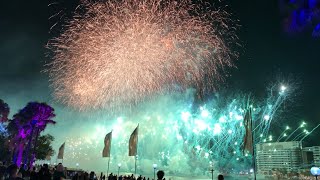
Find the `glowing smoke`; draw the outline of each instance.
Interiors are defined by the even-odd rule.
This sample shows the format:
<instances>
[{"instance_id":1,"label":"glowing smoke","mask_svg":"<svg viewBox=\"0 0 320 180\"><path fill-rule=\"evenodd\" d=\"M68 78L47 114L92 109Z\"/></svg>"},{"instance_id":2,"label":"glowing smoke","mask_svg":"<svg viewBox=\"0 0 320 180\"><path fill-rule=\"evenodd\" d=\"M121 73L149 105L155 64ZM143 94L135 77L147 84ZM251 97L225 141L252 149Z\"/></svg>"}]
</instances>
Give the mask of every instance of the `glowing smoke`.
<instances>
[{"instance_id":1,"label":"glowing smoke","mask_svg":"<svg viewBox=\"0 0 320 180\"><path fill-rule=\"evenodd\" d=\"M67 136L66 147L66 157L64 161L67 166L75 166L75 163L79 163L81 168L102 171L106 171L107 159L101 158L101 153L103 146L103 138L106 133L113 130L113 137L111 155L111 171L116 172L118 163L122 163L121 170L124 172L134 172L134 161L133 157L128 157L128 138L139 122L138 173L145 174L152 172L152 164L157 163L158 167L165 170L168 174L199 175L206 171L212 166L218 170L242 170L250 168L251 160L250 154L243 154L241 149L244 133L243 119L246 105L250 96L239 93L233 93L234 95L227 93L217 95L209 100L204 104L200 106L194 105L193 98L193 92L189 92L185 95L177 94L173 94L157 98L156 100L139 106L137 111L132 114L121 114L117 117L107 117L103 114L97 114L88 118L89 122L85 122L79 123L63 135L63 139ZM282 105L286 101L293 92L291 86L286 88L286 90L281 89L281 85L277 84L272 86L269 90L265 99L252 101L253 116L255 127L256 143L263 142L270 137L269 130L270 125L283 111ZM272 94L271 89L274 90Z\"/></svg>"}]
</instances>

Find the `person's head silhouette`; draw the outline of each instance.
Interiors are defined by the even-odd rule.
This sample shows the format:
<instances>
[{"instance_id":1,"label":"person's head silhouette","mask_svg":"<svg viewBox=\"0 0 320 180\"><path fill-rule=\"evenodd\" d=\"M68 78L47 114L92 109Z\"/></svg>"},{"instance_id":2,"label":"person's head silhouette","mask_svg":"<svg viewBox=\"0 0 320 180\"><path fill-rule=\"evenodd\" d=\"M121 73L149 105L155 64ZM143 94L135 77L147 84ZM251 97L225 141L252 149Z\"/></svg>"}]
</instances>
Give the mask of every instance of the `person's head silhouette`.
<instances>
[{"instance_id":1,"label":"person's head silhouette","mask_svg":"<svg viewBox=\"0 0 320 180\"><path fill-rule=\"evenodd\" d=\"M220 174L219 176L218 174L218 180L224 180L224 176Z\"/></svg>"},{"instance_id":2,"label":"person's head silhouette","mask_svg":"<svg viewBox=\"0 0 320 180\"><path fill-rule=\"evenodd\" d=\"M165 174L164 171L160 170L157 172L157 178L160 180L162 180Z\"/></svg>"}]
</instances>

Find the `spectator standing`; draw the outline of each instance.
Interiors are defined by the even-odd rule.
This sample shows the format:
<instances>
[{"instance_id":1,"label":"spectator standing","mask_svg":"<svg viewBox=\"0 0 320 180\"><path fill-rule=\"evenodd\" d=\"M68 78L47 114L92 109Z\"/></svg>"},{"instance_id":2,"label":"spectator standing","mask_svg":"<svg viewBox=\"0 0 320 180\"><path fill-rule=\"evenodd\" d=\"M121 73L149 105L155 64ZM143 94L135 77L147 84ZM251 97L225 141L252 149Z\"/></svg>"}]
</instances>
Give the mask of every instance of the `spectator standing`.
<instances>
[{"instance_id":1,"label":"spectator standing","mask_svg":"<svg viewBox=\"0 0 320 180\"><path fill-rule=\"evenodd\" d=\"M163 180L165 174L164 171L160 170L157 172L157 176L158 180Z\"/></svg>"},{"instance_id":2,"label":"spectator standing","mask_svg":"<svg viewBox=\"0 0 320 180\"><path fill-rule=\"evenodd\" d=\"M53 176L53 180L61 180L61 178L67 179L66 178L66 177L64 173L64 168L62 164L58 164L57 168L54 173Z\"/></svg>"}]
</instances>

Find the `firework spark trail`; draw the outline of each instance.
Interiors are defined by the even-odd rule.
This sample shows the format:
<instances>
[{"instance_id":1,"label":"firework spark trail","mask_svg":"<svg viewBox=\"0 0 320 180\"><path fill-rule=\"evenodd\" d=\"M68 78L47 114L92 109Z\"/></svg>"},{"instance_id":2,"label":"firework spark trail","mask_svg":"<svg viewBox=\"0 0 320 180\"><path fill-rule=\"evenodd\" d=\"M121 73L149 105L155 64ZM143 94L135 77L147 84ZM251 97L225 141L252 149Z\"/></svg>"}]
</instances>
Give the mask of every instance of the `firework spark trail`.
<instances>
[{"instance_id":1,"label":"firework spark trail","mask_svg":"<svg viewBox=\"0 0 320 180\"><path fill-rule=\"evenodd\" d=\"M310 132L306 133L306 135L302 137L299 141L302 141L307 137L320 126L320 124L317 125L317 126L313 128Z\"/></svg>"},{"instance_id":2,"label":"firework spark trail","mask_svg":"<svg viewBox=\"0 0 320 180\"><path fill-rule=\"evenodd\" d=\"M277 117L277 114L281 114L278 112L283 111L279 108L284 107L286 107L284 105L286 100L291 99L287 97L289 97L297 93L297 89L299 86L297 82L293 82L292 78L288 78L288 80L284 80L283 78L280 78L279 82L271 85L268 89L268 97L265 101L261 101L266 104L261 104L257 105L259 108L262 107L264 108L258 110L261 114L259 122L255 127L254 131L256 131L264 135L268 134L268 131L272 122L273 118ZM286 87L285 84L290 84L290 87ZM263 141L260 138L258 142L259 142Z\"/></svg>"},{"instance_id":3,"label":"firework spark trail","mask_svg":"<svg viewBox=\"0 0 320 180\"><path fill-rule=\"evenodd\" d=\"M245 130L243 122L249 96L241 93L234 93L230 95L226 93L215 96L200 107L193 107L191 100L194 95L170 95L159 97L156 101L146 102L139 106L137 112L130 116L124 115L113 120L100 121L101 116L97 116L97 124L92 123L92 121L85 123L83 129L75 128L76 132L82 131L81 135L72 131L62 138L68 137L66 149L66 156L65 163L73 165L78 162L87 168L97 168L104 167L105 163L101 158L101 151L103 144L104 135L113 128L112 153L111 161L114 165L111 167L116 168L116 163L122 163L121 168L125 171L130 172L134 168L132 160L123 155L127 154L128 138L135 127L139 122L139 144L138 159L139 172L143 173L144 170L148 172L153 163L157 163L159 167L167 171L171 171L183 174L202 174L211 165L218 170L227 167L231 169L245 169L251 166L251 158L249 153L243 153L242 147ZM256 143L260 142L269 135L269 124L275 121L283 110L277 106L268 106L271 104L275 105L279 96L282 96L283 100L288 99L293 92L288 90L287 94L271 93L268 87L267 97L263 99L254 101L252 106L253 110L252 113L255 124L259 124L263 121L260 126L255 132ZM268 123L265 123L265 108L276 108L276 112L273 110L267 111L272 113ZM95 164L88 164L88 159ZM285 105L280 102L279 106ZM240 163L244 167L239 167ZM163 141L167 143L158 143Z\"/></svg>"},{"instance_id":4,"label":"firework spark trail","mask_svg":"<svg viewBox=\"0 0 320 180\"><path fill-rule=\"evenodd\" d=\"M290 126L286 126L285 130L280 134L276 141L277 142L278 142L282 139L287 136L286 132L291 129L288 127Z\"/></svg>"},{"instance_id":5,"label":"firework spark trail","mask_svg":"<svg viewBox=\"0 0 320 180\"><path fill-rule=\"evenodd\" d=\"M176 86L185 89L189 87L212 88L216 86L215 82L222 79L221 72L226 66L232 66L231 58L235 55L228 47L231 42L235 42L237 38L234 34L235 27L229 27L230 22L229 15L225 11L217 10L202 4L193 4L191 0L174 1L156 0L109 0L111 1L93 3L88 1L82 2L82 7L77 10L72 20L64 27L65 31L58 37L51 40L48 44L48 48L52 50L54 54L53 61L48 64L48 70L54 90L55 97L64 104L81 109L90 109L136 103L148 97L168 91L176 90ZM199 87L206 83L206 87Z\"/></svg>"}]
</instances>

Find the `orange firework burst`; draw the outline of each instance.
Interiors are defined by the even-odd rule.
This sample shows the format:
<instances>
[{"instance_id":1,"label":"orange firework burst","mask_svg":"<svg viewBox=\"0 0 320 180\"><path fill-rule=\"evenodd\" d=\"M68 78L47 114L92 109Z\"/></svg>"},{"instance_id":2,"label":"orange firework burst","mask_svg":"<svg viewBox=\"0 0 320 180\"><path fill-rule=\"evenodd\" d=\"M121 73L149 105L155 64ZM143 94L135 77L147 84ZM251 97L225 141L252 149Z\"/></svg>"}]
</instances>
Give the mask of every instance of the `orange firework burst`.
<instances>
[{"instance_id":1,"label":"orange firework burst","mask_svg":"<svg viewBox=\"0 0 320 180\"><path fill-rule=\"evenodd\" d=\"M65 30L59 37L52 39L49 43L49 47L54 53L54 60L49 64L49 73L56 98L67 105L81 109L94 109L136 103L148 97L165 92L174 90L175 85L184 89L191 86L196 87L205 82L210 87L214 86L214 81L221 78L219 72L223 67L232 65L231 58L232 53L225 42L236 37L227 25L230 20L226 11L212 10L212 6L201 4L195 4L190 0L109 0L105 2L94 2L85 1L76 12L72 20L65 25Z\"/></svg>"}]
</instances>

